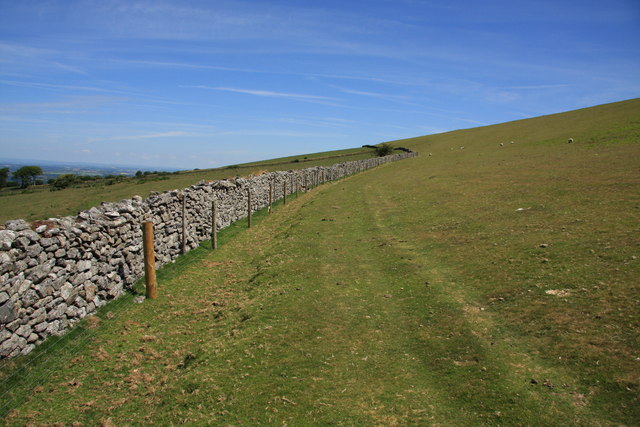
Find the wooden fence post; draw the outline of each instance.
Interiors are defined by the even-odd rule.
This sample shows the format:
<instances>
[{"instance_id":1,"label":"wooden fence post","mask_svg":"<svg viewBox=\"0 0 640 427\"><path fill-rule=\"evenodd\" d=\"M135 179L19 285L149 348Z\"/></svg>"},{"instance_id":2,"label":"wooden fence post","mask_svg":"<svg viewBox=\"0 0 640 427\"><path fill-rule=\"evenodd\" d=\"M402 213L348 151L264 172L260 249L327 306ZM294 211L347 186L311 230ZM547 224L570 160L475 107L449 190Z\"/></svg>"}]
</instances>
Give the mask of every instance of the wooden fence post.
<instances>
[{"instance_id":1,"label":"wooden fence post","mask_svg":"<svg viewBox=\"0 0 640 427\"><path fill-rule=\"evenodd\" d=\"M154 237L153 228L153 222L148 221L143 223L143 242L144 264L145 274L146 294L146 298L153 299L157 298L157 288L155 264Z\"/></svg>"},{"instance_id":2,"label":"wooden fence post","mask_svg":"<svg viewBox=\"0 0 640 427\"><path fill-rule=\"evenodd\" d=\"M285 193L287 192L286 177L283 183L283 204L286 205L286 198L287 194Z\"/></svg>"},{"instance_id":3,"label":"wooden fence post","mask_svg":"<svg viewBox=\"0 0 640 427\"><path fill-rule=\"evenodd\" d=\"M181 253L183 256L186 252L186 197L186 193L183 193L182 198L182 232Z\"/></svg>"},{"instance_id":4,"label":"wooden fence post","mask_svg":"<svg viewBox=\"0 0 640 427\"><path fill-rule=\"evenodd\" d=\"M217 213L216 208L215 201L212 201L212 214L211 235L212 249L217 249Z\"/></svg>"},{"instance_id":5,"label":"wooden fence post","mask_svg":"<svg viewBox=\"0 0 640 427\"><path fill-rule=\"evenodd\" d=\"M248 224L248 228L251 228L251 216L252 212L251 199L251 191L250 187L248 187L247 192L247 212Z\"/></svg>"},{"instance_id":6,"label":"wooden fence post","mask_svg":"<svg viewBox=\"0 0 640 427\"><path fill-rule=\"evenodd\" d=\"M272 210L273 192L273 181L270 181L269 190L269 200L268 213L271 214Z\"/></svg>"}]
</instances>

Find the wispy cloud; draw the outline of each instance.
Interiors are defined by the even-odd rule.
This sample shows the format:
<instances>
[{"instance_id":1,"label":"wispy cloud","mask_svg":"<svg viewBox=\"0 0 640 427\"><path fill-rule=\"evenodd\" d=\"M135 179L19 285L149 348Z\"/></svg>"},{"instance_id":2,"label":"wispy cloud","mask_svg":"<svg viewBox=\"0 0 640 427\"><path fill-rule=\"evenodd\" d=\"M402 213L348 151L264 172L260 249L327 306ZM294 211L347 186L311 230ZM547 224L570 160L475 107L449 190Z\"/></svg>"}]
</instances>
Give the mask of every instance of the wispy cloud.
<instances>
[{"instance_id":1,"label":"wispy cloud","mask_svg":"<svg viewBox=\"0 0 640 427\"><path fill-rule=\"evenodd\" d=\"M519 86L511 86L503 88L505 89L520 89L527 90L532 89L530 90L549 89L554 89L567 87L571 87L573 85L567 84L551 84L547 85L541 85Z\"/></svg>"},{"instance_id":2,"label":"wispy cloud","mask_svg":"<svg viewBox=\"0 0 640 427\"><path fill-rule=\"evenodd\" d=\"M0 116L0 121L14 123L37 123L41 124L46 123L54 123L54 121L50 120L38 119L28 118L16 116ZM1 105L0 107L0 111L2 109Z\"/></svg>"},{"instance_id":3,"label":"wispy cloud","mask_svg":"<svg viewBox=\"0 0 640 427\"><path fill-rule=\"evenodd\" d=\"M300 118L286 117L276 119L275 122L289 124L294 125L309 126L325 128L334 128L339 127L344 128L353 126L355 122L348 120L329 119L315 118Z\"/></svg>"},{"instance_id":4,"label":"wispy cloud","mask_svg":"<svg viewBox=\"0 0 640 427\"><path fill-rule=\"evenodd\" d=\"M188 132L178 131L169 131L171 132L150 133L144 134L140 134L117 136L108 137L100 138L92 138L88 139L88 142L108 141L129 140L141 140L163 138L172 137L191 136L195 135Z\"/></svg>"},{"instance_id":5,"label":"wispy cloud","mask_svg":"<svg viewBox=\"0 0 640 427\"><path fill-rule=\"evenodd\" d=\"M130 60L129 60L117 59L119 60L112 60L113 62L122 63L128 65L135 65L155 67L180 68L202 70L215 70L235 72L258 73L268 73L264 71L245 68L241 68L202 64L185 62L161 61Z\"/></svg>"},{"instance_id":6,"label":"wispy cloud","mask_svg":"<svg viewBox=\"0 0 640 427\"><path fill-rule=\"evenodd\" d=\"M316 137L329 138L341 137L345 136L341 134L329 133L306 132L300 131L278 130L262 130L258 129L252 130L249 129L245 130L238 130L221 132L220 135L235 135L258 136L285 137L303 138Z\"/></svg>"},{"instance_id":7,"label":"wispy cloud","mask_svg":"<svg viewBox=\"0 0 640 427\"><path fill-rule=\"evenodd\" d=\"M328 85L344 93L370 97L381 99L394 102L401 103L407 105L418 106L422 105L407 100L410 99L406 96L393 95L389 94L357 90L342 87L333 85Z\"/></svg>"},{"instance_id":8,"label":"wispy cloud","mask_svg":"<svg viewBox=\"0 0 640 427\"><path fill-rule=\"evenodd\" d=\"M289 73L296 75L306 76L310 78L319 78L343 80L368 81L371 82L388 84L406 86L417 86L424 85L424 82L406 79L403 80L372 76L360 75L334 74L310 73Z\"/></svg>"},{"instance_id":9,"label":"wispy cloud","mask_svg":"<svg viewBox=\"0 0 640 427\"><path fill-rule=\"evenodd\" d=\"M108 89L92 86L66 85L37 82L20 81L14 80L0 80L0 84L12 86L25 87L41 89L47 89L61 91L67 91L71 90L110 93L128 93L124 91L113 89Z\"/></svg>"},{"instance_id":10,"label":"wispy cloud","mask_svg":"<svg viewBox=\"0 0 640 427\"><path fill-rule=\"evenodd\" d=\"M5 112L13 116L31 120L34 115L45 114L82 114L94 111L100 107L116 104L122 101L124 98L114 96L102 95L84 95L80 96L70 96L58 101L27 103L6 103L0 104L0 112Z\"/></svg>"},{"instance_id":11,"label":"wispy cloud","mask_svg":"<svg viewBox=\"0 0 640 427\"><path fill-rule=\"evenodd\" d=\"M5 43L0 43L0 62L9 65L32 68L36 68L70 72L76 74L86 74L85 70L77 66L60 62L59 58L66 57L65 52L49 49L39 48L21 44Z\"/></svg>"},{"instance_id":12,"label":"wispy cloud","mask_svg":"<svg viewBox=\"0 0 640 427\"><path fill-rule=\"evenodd\" d=\"M305 77L311 79L328 79L343 80L364 81L405 86L412 86L423 85L425 81L420 81L404 79L395 79L376 76L322 73L286 71L278 70L258 69L201 64L199 63L181 62L142 60L120 59L112 59L111 62L118 63L125 65L134 65L149 67L179 68L197 70L212 70L260 74L277 75Z\"/></svg>"},{"instance_id":13,"label":"wispy cloud","mask_svg":"<svg viewBox=\"0 0 640 427\"><path fill-rule=\"evenodd\" d=\"M227 87L214 87L203 85L182 85L179 87L222 91L231 92L257 96L265 97L281 98L304 101L312 101L316 102L321 101L335 101L336 98L314 95L294 93L280 92L265 90L246 89Z\"/></svg>"}]
</instances>

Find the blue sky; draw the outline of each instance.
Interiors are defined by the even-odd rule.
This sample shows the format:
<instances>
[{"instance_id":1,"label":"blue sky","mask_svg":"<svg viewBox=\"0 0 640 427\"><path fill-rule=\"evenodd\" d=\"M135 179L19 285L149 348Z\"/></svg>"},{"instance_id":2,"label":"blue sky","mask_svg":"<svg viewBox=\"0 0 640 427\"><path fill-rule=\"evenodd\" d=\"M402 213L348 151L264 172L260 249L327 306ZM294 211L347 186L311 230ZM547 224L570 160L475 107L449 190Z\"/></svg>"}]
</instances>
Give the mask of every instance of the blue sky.
<instances>
[{"instance_id":1,"label":"blue sky","mask_svg":"<svg viewBox=\"0 0 640 427\"><path fill-rule=\"evenodd\" d=\"M409 0L276 1L0 0L0 157L139 165L150 167L205 168L288 155L360 146L379 142L525 118L633 98L640 96L640 4L639 0L433 1Z\"/></svg>"}]
</instances>

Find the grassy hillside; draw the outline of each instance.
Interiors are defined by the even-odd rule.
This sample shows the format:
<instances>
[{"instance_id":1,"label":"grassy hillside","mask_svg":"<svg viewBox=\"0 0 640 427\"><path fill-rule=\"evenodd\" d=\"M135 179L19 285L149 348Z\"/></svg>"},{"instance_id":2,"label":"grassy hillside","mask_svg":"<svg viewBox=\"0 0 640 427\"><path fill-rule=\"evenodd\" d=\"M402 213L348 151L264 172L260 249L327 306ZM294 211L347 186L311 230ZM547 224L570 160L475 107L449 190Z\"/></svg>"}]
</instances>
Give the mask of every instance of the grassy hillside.
<instances>
[{"instance_id":1,"label":"grassy hillside","mask_svg":"<svg viewBox=\"0 0 640 427\"><path fill-rule=\"evenodd\" d=\"M557 114L515 121L501 124L394 141L393 144L401 145L415 150L444 149L449 150L474 148L481 151L490 150L501 142L508 146L512 140L514 144L533 143L539 148L555 147L559 144L567 142L569 138L573 138L575 144L588 147L600 147L611 144L636 144L640 139L640 98L626 101L603 105Z\"/></svg>"},{"instance_id":2,"label":"grassy hillside","mask_svg":"<svg viewBox=\"0 0 640 427\"><path fill-rule=\"evenodd\" d=\"M301 195L269 216L259 215L249 231L240 224L224 232L220 250L197 249L160 276L160 298L137 306L130 295L109 306L70 336L2 367L4 373L18 372L0 392L14 410L4 419L8 425L64 423L82 425L159 424L280 425L636 425L640 415L640 137L640 102L636 100L563 114L397 142L422 152L422 156L383 166Z\"/></svg>"},{"instance_id":3,"label":"grassy hillside","mask_svg":"<svg viewBox=\"0 0 640 427\"><path fill-rule=\"evenodd\" d=\"M229 178L237 176L245 176L266 171L298 169L316 166L326 166L342 162L374 157L374 150L367 148L350 149L295 156L248 163L212 169L185 171L163 177L150 177L142 179L131 179L124 182L111 184L104 180L79 188L69 188L53 192L49 191L49 186L31 187L25 191L18 189L7 189L0 191L0 224L8 220L20 218L33 220L71 215L98 205L104 201L113 202L139 195L146 198L152 191L162 191L188 187L202 180L212 180Z\"/></svg>"}]
</instances>

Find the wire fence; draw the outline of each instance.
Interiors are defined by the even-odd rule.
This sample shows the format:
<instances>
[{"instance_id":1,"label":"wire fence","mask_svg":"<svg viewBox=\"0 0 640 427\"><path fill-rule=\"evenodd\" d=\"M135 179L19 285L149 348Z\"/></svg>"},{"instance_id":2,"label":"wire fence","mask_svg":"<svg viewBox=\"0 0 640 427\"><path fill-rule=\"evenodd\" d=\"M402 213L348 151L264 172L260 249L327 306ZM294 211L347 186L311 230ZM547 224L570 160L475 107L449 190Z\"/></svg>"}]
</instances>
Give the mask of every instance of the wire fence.
<instances>
[{"instance_id":1,"label":"wire fence","mask_svg":"<svg viewBox=\"0 0 640 427\"><path fill-rule=\"evenodd\" d=\"M103 328L108 328L110 324L126 307L130 306L142 288L143 277L131 285L123 295L110 301L98 309L96 313L80 321L71 329L58 336L51 336L33 350L30 354L0 361L0 417L6 417L10 412L28 399L38 387L46 383L58 371L57 367L65 365L79 355L92 343ZM300 192L305 192L324 183L344 178L370 168L359 165L352 173L344 174L325 169L316 173L293 175L282 180L282 188L270 184L266 201L254 207L251 203L251 188L247 192L248 205L244 215L250 227L251 212L262 210L270 212L276 203L286 204L286 195L296 195ZM173 263L167 263L158 272L159 280L166 280L178 273L195 260L203 258L214 245L213 232L203 233L211 238L211 246L205 239L197 242L197 249L174 259ZM184 209L181 216L182 224L182 254L188 252L184 249L187 238L185 231L187 214ZM215 222L215 217L211 211L211 216L208 220L216 232L218 226ZM99 319L99 326L92 325L91 317ZM228 234L234 234L234 227L227 227ZM371 167L377 166L383 162L374 162Z\"/></svg>"}]
</instances>

